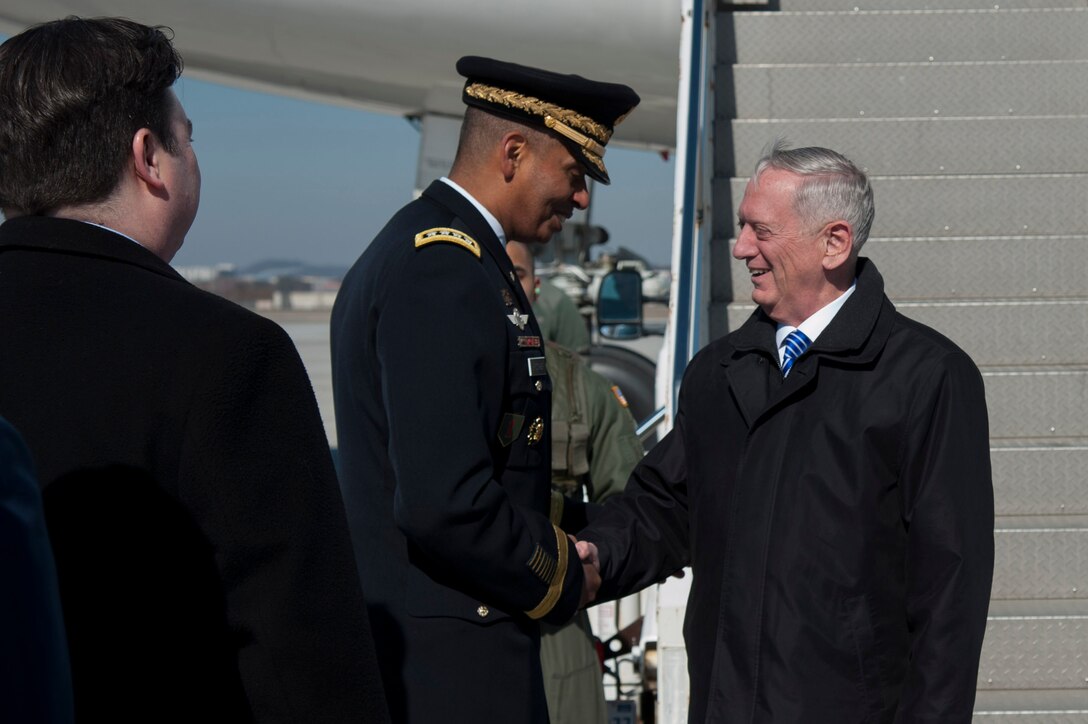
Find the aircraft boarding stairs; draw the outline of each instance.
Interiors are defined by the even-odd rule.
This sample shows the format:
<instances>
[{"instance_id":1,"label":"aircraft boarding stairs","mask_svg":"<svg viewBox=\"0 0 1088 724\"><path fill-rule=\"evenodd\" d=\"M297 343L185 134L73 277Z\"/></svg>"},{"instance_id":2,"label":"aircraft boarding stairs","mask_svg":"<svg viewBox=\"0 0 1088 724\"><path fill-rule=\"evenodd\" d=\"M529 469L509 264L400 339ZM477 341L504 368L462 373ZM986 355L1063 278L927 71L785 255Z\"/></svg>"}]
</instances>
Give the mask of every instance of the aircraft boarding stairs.
<instances>
[{"instance_id":1,"label":"aircraft boarding stairs","mask_svg":"<svg viewBox=\"0 0 1088 724\"><path fill-rule=\"evenodd\" d=\"M752 1L719 6L716 14L714 215L711 248L712 337L740 324L752 310L744 266L730 259L736 207L761 148L780 134L796 145L822 145L840 150L870 171L876 195L877 219L865 252L883 272L890 297L905 314L938 329L962 346L979 363L987 388L996 507L996 563L988 625L979 674L975 721L1028 724L1088 722L1088 339L1088 2L1081 0L784 0L768 4Z\"/></svg>"}]
</instances>

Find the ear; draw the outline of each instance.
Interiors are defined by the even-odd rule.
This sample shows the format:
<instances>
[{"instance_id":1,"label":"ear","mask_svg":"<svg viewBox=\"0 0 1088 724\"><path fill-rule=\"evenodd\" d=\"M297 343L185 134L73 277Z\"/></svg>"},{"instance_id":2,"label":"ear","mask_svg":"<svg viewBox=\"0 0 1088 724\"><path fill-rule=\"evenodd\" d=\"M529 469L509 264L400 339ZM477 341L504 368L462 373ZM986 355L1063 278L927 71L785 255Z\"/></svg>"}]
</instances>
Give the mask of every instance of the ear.
<instances>
[{"instance_id":1,"label":"ear","mask_svg":"<svg viewBox=\"0 0 1088 724\"><path fill-rule=\"evenodd\" d=\"M853 234L851 224L844 220L838 220L825 225L822 234L825 244L825 252L822 262L824 269L829 271L839 268L848 263L852 256L853 250Z\"/></svg>"},{"instance_id":2,"label":"ear","mask_svg":"<svg viewBox=\"0 0 1088 724\"><path fill-rule=\"evenodd\" d=\"M132 141L133 169L138 179L155 191L161 191L166 187L162 172L163 155L166 154L166 150L151 130L146 128L141 128L135 134Z\"/></svg>"},{"instance_id":3,"label":"ear","mask_svg":"<svg viewBox=\"0 0 1088 724\"><path fill-rule=\"evenodd\" d=\"M529 152L528 145L528 139L521 133L512 131L505 134L502 138L502 169L504 177L507 182L512 180L517 170L527 157Z\"/></svg>"}]
</instances>

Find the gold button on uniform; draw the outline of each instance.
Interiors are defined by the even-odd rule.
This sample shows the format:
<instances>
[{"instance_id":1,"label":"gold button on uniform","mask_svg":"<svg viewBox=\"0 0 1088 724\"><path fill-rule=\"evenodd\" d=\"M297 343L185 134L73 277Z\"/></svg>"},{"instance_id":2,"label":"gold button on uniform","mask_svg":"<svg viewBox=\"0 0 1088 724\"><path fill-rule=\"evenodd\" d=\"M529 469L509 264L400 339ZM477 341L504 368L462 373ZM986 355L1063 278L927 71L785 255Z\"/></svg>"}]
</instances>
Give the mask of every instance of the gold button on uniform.
<instances>
[{"instance_id":1,"label":"gold button on uniform","mask_svg":"<svg viewBox=\"0 0 1088 724\"><path fill-rule=\"evenodd\" d=\"M482 605L477 608L477 613L481 618L485 618L490 614L488 607L484 605Z\"/></svg>"},{"instance_id":2,"label":"gold button on uniform","mask_svg":"<svg viewBox=\"0 0 1088 724\"><path fill-rule=\"evenodd\" d=\"M535 388L538 392L543 390L543 384L541 380L537 380L535 383Z\"/></svg>"}]
</instances>

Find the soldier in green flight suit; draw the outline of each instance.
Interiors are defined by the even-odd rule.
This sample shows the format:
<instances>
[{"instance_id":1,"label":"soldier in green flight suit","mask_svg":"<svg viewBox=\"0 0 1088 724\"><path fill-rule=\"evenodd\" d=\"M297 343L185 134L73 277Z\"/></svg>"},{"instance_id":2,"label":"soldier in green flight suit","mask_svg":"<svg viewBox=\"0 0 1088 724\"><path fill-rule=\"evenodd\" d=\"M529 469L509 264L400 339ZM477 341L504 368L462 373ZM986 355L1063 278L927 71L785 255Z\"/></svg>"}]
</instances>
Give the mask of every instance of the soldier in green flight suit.
<instances>
[{"instance_id":1,"label":"soldier in green flight suit","mask_svg":"<svg viewBox=\"0 0 1088 724\"><path fill-rule=\"evenodd\" d=\"M572 299L558 287L545 279L536 279L536 300L529 296L533 303L533 310L545 339L552 341L581 354L588 352L591 340L585 319Z\"/></svg>"},{"instance_id":2,"label":"soldier in green flight suit","mask_svg":"<svg viewBox=\"0 0 1088 724\"><path fill-rule=\"evenodd\" d=\"M630 472L642 457L643 449L636 433L635 423L621 390L594 371L576 352L549 341L545 346L546 367L553 384L552 407L552 488L568 497L584 497L597 504L623 490ZM541 658L548 709L552 724L604 724L607 720L600 663L586 612L582 610L577 617L565 626L542 625ZM529 300L534 302L536 288L532 253L524 243L509 240L506 248Z\"/></svg>"}]
</instances>

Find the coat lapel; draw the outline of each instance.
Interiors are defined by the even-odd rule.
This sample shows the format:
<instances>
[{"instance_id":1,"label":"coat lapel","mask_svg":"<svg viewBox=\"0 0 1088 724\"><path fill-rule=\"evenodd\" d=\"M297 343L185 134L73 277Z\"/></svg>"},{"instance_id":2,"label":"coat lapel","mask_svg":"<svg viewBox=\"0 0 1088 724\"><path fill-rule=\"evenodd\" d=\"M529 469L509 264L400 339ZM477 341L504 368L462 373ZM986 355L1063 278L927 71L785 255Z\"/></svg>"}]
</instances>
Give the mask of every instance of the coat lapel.
<instances>
[{"instance_id":1,"label":"coat lapel","mask_svg":"<svg viewBox=\"0 0 1088 724\"><path fill-rule=\"evenodd\" d=\"M766 386L752 383L752 379L760 379L762 374L766 375L766 363L760 366L759 359L756 355L746 355L737 360L727 363L725 372L728 382L729 389L748 428L753 427L761 412L765 409L767 402L767 391Z\"/></svg>"},{"instance_id":2,"label":"coat lapel","mask_svg":"<svg viewBox=\"0 0 1088 724\"><path fill-rule=\"evenodd\" d=\"M774 323L758 310L730 337L731 345L721 363L724 367L730 391L747 426L752 428L766 408L776 381L770 378L777 366L774 360Z\"/></svg>"}]
</instances>

